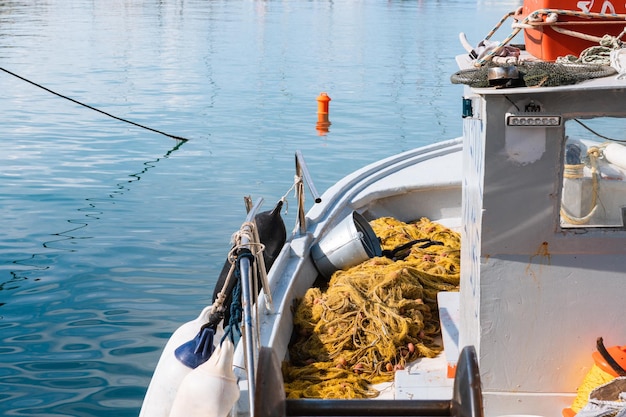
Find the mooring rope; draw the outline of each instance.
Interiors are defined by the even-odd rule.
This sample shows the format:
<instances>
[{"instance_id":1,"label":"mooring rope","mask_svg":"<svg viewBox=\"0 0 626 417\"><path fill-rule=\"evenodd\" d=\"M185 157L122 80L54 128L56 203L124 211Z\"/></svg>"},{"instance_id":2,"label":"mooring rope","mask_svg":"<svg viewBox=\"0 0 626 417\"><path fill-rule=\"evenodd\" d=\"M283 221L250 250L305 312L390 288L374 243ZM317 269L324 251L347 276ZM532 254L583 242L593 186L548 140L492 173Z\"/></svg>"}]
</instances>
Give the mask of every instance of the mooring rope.
<instances>
[{"instance_id":1,"label":"mooring rope","mask_svg":"<svg viewBox=\"0 0 626 417\"><path fill-rule=\"evenodd\" d=\"M46 91L61 98L65 99L82 106L100 113L117 120L142 128L177 140L188 141L188 139L186 138L170 134L120 117L111 114L91 106L69 97L61 94L12 72L1 67L0 69L6 73L22 80Z\"/></svg>"},{"instance_id":2,"label":"mooring rope","mask_svg":"<svg viewBox=\"0 0 626 417\"><path fill-rule=\"evenodd\" d=\"M233 300L230 307L230 317L228 325L225 328L225 332L220 343L229 338L235 344L235 337L238 337L242 335L240 324L243 318L243 309L241 301L241 275L238 266L235 271L235 278L237 280L233 289L232 300Z\"/></svg>"},{"instance_id":3,"label":"mooring rope","mask_svg":"<svg viewBox=\"0 0 626 417\"><path fill-rule=\"evenodd\" d=\"M556 9L546 9L537 9L519 21L512 24L513 30L509 36L508 36L484 56L476 60L474 65L480 67L491 61L522 29L533 29L537 26L544 24L548 24L553 27L559 24L558 19L558 15L571 16L581 18L594 18L603 20L595 23L607 23L607 21L616 20L621 23L620 19L626 19L626 14L611 14L587 12L580 12L568 10ZM494 33L511 14L506 14L496 27L488 34L489 38ZM547 21L543 22L541 16L545 15L549 17ZM588 24L593 22L584 22ZM517 10L521 13L521 9Z\"/></svg>"}]
</instances>

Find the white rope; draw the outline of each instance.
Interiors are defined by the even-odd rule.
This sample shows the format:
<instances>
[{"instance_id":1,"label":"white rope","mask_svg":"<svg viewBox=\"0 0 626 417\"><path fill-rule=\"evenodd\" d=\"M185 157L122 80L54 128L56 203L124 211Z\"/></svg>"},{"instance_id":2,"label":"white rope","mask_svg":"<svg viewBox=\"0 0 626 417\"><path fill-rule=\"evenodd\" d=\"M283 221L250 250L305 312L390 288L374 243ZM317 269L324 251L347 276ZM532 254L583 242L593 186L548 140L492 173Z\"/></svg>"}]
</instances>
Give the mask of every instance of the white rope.
<instances>
[{"instance_id":1,"label":"white rope","mask_svg":"<svg viewBox=\"0 0 626 417\"><path fill-rule=\"evenodd\" d=\"M303 177L296 174L294 177L294 182L291 189L294 189L294 193L297 200L298 208L298 213L296 217L296 222L292 234L295 235L301 228L302 223L304 220L304 207L305 201L304 184Z\"/></svg>"},{"instance_id":2,"label":"white rope","mask_svg":"<svg viewBox=\"0 0 626 417\"><path fill-rule=\"evenodd\" d=\"M602 38L594 37L597 41L598 45L592 46L583 50L578 57L571 55L557 58L556 63L577 63L599 65L603 65L607 66L611 65L611 53L612 51L621 49L622 43L619 39L620 38L609 35L604 35ZM587 35L579 34L580 35L584 35L586 40L592 40Z\"/></svg>"},{"instance_id":3,"label":"white rope","mask_svg":"<svg viewBox=\"0 0 626 417\"><path fill-rule=\"evenodd\" d=\"M610 52L610 62L612 67L617 70L619 74L616 79L622 79L626 78L626 49L622 48L623 49L617 49Z\"/></svg>"},{"instance_id":4,"label":"white rope","mask_svg":"<svg viewBox=\"0 0 626 417\"><path fill-rule=\"evenodd\" d=\"M290 192L295 189L297 185L302 183L304 178L300 177L302 176L294 175L294 181L291 186L286 192L280 199L280 201L282 201L285 206L285 214L288 214L288 202L287 197ZM297 190L295 190L294 194L297 198Z\"/></svg>"},{"instance_id":5,"label":"white rope","mask_svg":"<svg viewBox=\"0 0 626 417\"><path fill-rule=\"evenodd\" d=\"M600 149L596 147L593 147L588 150L588 154L591 168L592 184L592 207L587 215L579 217L571 215L562 204L560 212L562 218L568 223L574 225L580 225L587 224L596 212L599 205L598 203L599 185L599 172L597 168L597 161L600 156Z\"/></svg>"},{"instance_id":6,"label":"white rope","mask_svg":"<svg viewBox=\"0 0 626 417\"><path fill-rule=\"evenodd\" d=\"M594 18L604 21L592 22L583 22L586 24L605 24L608 22L612 23L616 20L626 20L626 14L610 14L586 12L580 12L568 10L552 9L540 9L530 13L520 21L516 17L522 13L515 14L517 22L512 24L513 30L511 34L488 52L476 60L474 65L479 67L491 61L494 57L499 56L501 52L516 35L523 29L536 29L536 26L548 24L553 30L559 24L558 20L558 16L563 15L584 18ZM486 39L492 35L495 30L495 28L490 33ZM543 16L547 16L546 22L543 21ZM624 30L620 36L624 35Z\"/></svg>"},{"instance_id":7,"label":"white rope","mask_svg":"<svg viewBox=\"0 0 626 417\"><path fill-rule=\"evenodd\" d=\"M254 254L257 261L255 264L255 268L257 268L257 273L260 278L262 286L264 289L266 310L273 312L273 302L268 279L264 257L262 256L265 249L265 246L261 243L257 227L252 227L252 233L254 237L253 242L261 248Z\"/></svg>"},{"instance_id":8,"label":"white rope","mask_svg":"<svg viewBox=\"0 0 626 417\"><path fill-rule=\"evenodd\" d=\"M262 254L266 247L259 240L254 223L247 222L242 225L241 229L234 233L231 240L234 244L227 256L227 260L231 265L221 291L219 292L217 297L211 308L211 313L216 313L224 310L223 305L227 295L225 290L228 288L236 266L237 252L244 247L242 240L245 235L250 243L247 245L257 260L260 257L263 263ZM269 302L271 305L271 294L269 294L269 285L266 291ZM261 274L261 278L264 286L267 279L266 275ZM262 271L265 272L264 265Z\"/></svg>"}]
</instances>

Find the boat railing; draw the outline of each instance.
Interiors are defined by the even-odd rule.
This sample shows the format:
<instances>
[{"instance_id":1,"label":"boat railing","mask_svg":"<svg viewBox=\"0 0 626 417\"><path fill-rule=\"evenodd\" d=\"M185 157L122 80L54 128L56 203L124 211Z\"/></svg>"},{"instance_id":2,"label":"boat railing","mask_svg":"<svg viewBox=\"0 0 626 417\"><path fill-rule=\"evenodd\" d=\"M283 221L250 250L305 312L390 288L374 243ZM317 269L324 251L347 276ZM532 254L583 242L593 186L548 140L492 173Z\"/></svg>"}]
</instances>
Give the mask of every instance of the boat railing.
<instances>
[{"instance_id":1,"label":"boat railing","mask_svg":"<svg viewBox=\"0 0 626 417\"><path fill-rule=\"evenodd\" d=\"M316 189L301 151L297 150L295 154L296 180L296 194L298 202L298 208L297 227L301 235L305 234L307 229L305 213L305 205L304 203L305 197L304 183L305 181L314 199L315 203L319 203L322 201L320 196Z\"/></svg>"},{"instance_id":2,"label":"boat railing","mask_svg":"<svg viewBox=\"0 0 626 417\"><path fill-rule=\"evenodd\" d=\"M484 417L481 383L476 352L474 346L467 346L461 352L457 365L452 398L448 400L416 400L403 399L381 400L357 399L346 400L336 399L286 399L283 384L280 362L271 348L263 346L259 353L259 369L257 383L258 390L252 410L256 417L283 417L328 416L422 416Z\"/></svg>"},{"instance_id":3,"label":"boat railing","mask_svg":"<svg viewBox=\"0 0 626 417\"><path fill-rule=\"evenodd\" d=\"M257 287L256 289L257 275L248 257L241 257L239 264L241 283L243 337L244 354L248 384L248 393L250 404L254 404L256 389L255 385L257 369L256 365L259 351L258 328L255 324L255 315L252 310L256 302ZM321 202L321 198L312 180L303 156L300 151L296 151L295 157L296 175L294 185L298 202L298 215L296 227L302 235L306 233L306 223L304 197L305 193L304 184L305 182L315 202ZM254 221L259 209L263 202L262 198L253 204L250 198L245 198L247 217L239 232L240 237L239 252L248 251L256 253L255 245L260 244L259 236ZM256 269L259 273L262 284L265 289L265 301L268 311L272 310L272 302L262 256L257 256L261 265L257 265ZM251 407L250 416L254 416L254 412Z\"/></svg>"}]
</instances>

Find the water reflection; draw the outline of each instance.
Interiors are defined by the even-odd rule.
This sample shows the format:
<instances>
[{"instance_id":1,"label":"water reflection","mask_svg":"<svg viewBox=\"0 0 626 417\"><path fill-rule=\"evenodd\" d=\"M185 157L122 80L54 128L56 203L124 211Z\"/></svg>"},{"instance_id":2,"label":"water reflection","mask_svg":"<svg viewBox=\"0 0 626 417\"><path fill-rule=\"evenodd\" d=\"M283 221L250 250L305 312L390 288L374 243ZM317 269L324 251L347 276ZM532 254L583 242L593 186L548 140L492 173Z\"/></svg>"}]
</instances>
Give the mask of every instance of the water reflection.
<instances>
[{"instance_id":1,"label":"water reflection","mask_svg":"<svg viewBox=\"0 0 626 417\"><path fill-rule=\"evenodd\" d=\"M103 202L118 198L131 190L133 183L140 181L145 174L152 169L163 159L167 159L186 142L182 140L175 140L175 145L161 157L144 162L140 171L127 175L130 179L117 183L114 190L103 199L99 197L84 198L88 203L87 207L79 208L79 212L86 212L81 218L67 220L73 227L58 233L53 233L57 238L43 242L42 246L46 249L54 251L54 257L59 256L58 252L74 252L80 249L70 248L66 245L59 245L59 243L70 240L79 240L92 239L93 236L82 236L76 232L89 226L89 224L100 219L106 212ZM10 271L10 279L0 284L0 291L17 289L22 281L28 280L31 272L35 270L42 271L49 269L52 262L50 251L32 254L26 258L14 260L10 263L26 268ZM35 281L40 280L36 277Z\"/></svg>"}]
</instances>

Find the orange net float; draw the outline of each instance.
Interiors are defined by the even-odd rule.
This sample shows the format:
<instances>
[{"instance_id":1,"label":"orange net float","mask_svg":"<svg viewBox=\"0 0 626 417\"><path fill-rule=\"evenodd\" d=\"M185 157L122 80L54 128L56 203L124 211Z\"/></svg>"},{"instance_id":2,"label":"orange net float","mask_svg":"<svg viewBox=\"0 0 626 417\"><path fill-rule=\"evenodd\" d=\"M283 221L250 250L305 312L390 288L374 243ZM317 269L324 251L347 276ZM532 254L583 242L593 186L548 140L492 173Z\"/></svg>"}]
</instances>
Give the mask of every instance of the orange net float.
<instances>
[{"instance_id":1,"label":"orange net float","mask_svg":"<svg viewBox=\"0 0 626 417\"><path fill-rule=\"evenodd\" d=\"M577 390L577 395L570 408L566 408L562 411L563 417L574 417L588 402L590 393L596 388L611 381L617 377L626 375L626 346L614 346L607 348L604 347L602 338L598 338L597 343L598 350L592 353L594 364Z\"/></svg>"}]
</instances>

